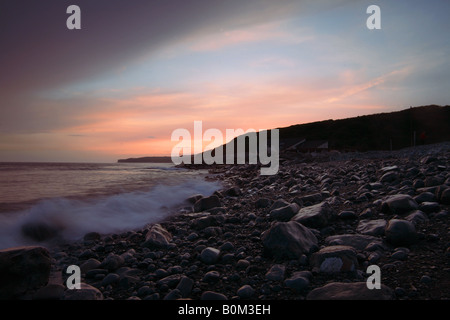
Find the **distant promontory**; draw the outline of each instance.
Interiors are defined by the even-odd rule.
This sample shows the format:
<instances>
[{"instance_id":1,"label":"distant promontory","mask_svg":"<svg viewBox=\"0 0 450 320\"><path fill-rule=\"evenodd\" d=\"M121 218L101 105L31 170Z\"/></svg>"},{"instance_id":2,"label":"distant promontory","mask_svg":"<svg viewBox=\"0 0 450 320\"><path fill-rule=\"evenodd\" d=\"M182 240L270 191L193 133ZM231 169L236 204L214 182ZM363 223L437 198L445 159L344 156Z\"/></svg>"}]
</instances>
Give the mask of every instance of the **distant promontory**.
<instances>
[{"instance_id":1,"label":"distant promontory","mask_svg":"<svg viewBox=\"0 0 450 320\"><path fill-rule=\"evenodd\" d=\"M119 158L118 163L171 163L172 161L171 157L167 156L163 156L159 157L144 157L136 158L120 159Z\"/></svg>"}]
</instances>

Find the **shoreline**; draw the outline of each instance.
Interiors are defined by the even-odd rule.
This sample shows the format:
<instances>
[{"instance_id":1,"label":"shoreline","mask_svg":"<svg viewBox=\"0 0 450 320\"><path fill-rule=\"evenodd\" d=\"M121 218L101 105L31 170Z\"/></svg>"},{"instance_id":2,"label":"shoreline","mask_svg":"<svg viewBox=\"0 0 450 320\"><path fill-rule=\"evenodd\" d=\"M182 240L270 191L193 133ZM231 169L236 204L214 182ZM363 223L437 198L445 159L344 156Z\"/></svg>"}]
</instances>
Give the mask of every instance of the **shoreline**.
<instances>
[{"instance_id":1,"label":"shoreline","mask_svg":"<svg viewBox=\"0 0 450 320\"><path fill-rule=\"evenodd\" d=\"M375 299L449 299L450 239L448 227L450 205L441 195L450 187L450 142L394 151L331 155L332 160L321 155L316 159L307 157L287 158L280 162L280 171L275 176L260 176L257 165L234 166L229 165L214 173L210 179L219 179L225 188L215 193L216 198L189 204L193 211L186 208L147 228L108 235L88 234L83 241L67 244L50 249L52 289L27 291L19 299L42 299L50 296L68 300L71 292L65 288L65 267L74 264L82 268L81 282L89 286L89 290L79 290L78 300L89 297L88 291L98 290L97 297L110 300L154 300L183 298L196 300L210 298L265 300L284 300L313 299L328 283L344 285L366 282L369 276L365 271L370 264L380 266L383 289L376 292ZM284 247L278 243L274 252L268 239L276 225L287 226L300 224L308 229L302 236L316 239L315 243L302 251L293 250L295 243L283 254ZM390 236L388 226L391 220L409 221L415 228L413 233L398 236L403 239L397 242ZM402 210L398 211L386 200L395 195L403 195ZM291 221L304 209L313 207L312 218L298 217L295 223ZM332 299L330 289L319 297ZM287 233L287 241L293 241Z\"/></svg>"}]
</instances>

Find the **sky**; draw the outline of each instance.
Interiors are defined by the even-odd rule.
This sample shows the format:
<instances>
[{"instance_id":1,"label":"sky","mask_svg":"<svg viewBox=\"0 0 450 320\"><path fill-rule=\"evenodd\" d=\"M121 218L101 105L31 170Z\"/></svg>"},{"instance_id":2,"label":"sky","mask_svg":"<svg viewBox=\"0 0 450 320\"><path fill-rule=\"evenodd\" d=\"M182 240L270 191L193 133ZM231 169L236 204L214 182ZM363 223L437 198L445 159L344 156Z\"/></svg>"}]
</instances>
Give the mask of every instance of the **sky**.
<instances>
[{"instance_id":1,"label":"sky","mask_svg":"<svg viewBox=\"0 0 450 320\"><path fill-rule=\"evenodd\" d=\"M170 140L173 130L184 128L193 132L195 121L202 121L203 129L216 128L225 133L226 129L271 129L310 122L401 110L414 106L434 104L445 105L450 104L450 19L450 1L386 0L357 1L337 0L106 0L2 0L0 4L0 161L31 161L114 162L121 158L168 155L178 142ZM365 11L371 5L379 5L381 29L368 30L366 22L371 15ZM73 14L66 9L75 3L80 9L80 29L68 30L66 22Z\"/></svg>"}]
</instances>

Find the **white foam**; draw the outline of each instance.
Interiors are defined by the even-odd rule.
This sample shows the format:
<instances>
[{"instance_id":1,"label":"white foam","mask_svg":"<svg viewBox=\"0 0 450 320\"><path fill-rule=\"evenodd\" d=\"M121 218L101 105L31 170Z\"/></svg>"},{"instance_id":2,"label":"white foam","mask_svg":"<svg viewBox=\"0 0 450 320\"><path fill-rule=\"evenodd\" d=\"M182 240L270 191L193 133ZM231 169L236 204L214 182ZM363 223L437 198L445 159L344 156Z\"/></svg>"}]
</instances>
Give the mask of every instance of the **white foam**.
<instances>
[{"instance_id":1,"label":"white foam","mask_svg":"<svg viewBox=\"0 0 450 320\"><path fill-rule=\"evenodd\" d=\"M176 207L182 205L183 201L194 194L210 195L221 187L218 182L211 182L198 179L192 179L179 185L157 185L147 192L132 192L119 194L93 200L78 200L63 198L56 198L41 201L28 210L12 214L0 214L0 249L23 245L37 244L23 236L21 229L24 224L33 223L45 223L53 228L57 228L61 237L66 240L71 241L80 239L88 232L98 232L102 234L116 233L140 228L150 223L156 223L173 213Z\"/></svg>"}]
</instances>

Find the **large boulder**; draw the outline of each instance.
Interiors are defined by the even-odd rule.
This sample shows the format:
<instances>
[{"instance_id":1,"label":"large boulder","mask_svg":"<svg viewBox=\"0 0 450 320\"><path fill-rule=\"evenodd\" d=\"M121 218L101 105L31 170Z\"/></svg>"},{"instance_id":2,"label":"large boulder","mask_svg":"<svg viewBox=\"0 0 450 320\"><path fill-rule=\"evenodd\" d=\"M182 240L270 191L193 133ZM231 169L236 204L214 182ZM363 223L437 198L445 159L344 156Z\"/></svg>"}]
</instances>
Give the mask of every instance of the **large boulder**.
<instances>
[{"instance_id":1,"label":"large boulder","mask_svg":"<svg viewBox=\"0 0 450 320\"><path fill-rule=\"evenodd\" d=\"M298 222L308 227L317 228L324 227L327 223L333 212L331 207L328 202L325 201L318 204L311 206L305 207L299 210L299 212L290 220Z\"/></svg>"},{"instance_id":2,"label":"large boulder","mask_svg":"<svg viewBox=\"0 0 450 320\"><path fill-rule=\"evenodd\" d=\"M391 196L384 200L381 208L384 213L388 213L393 214L402 215L418 209L418 204L411 196L403 194L399 194Z\"/></svg>"},{"instance_id":3,"label":"large boulder","mask_svg":"<svg viewBox=\"0 0 450 320\"><path fill-rule=\"evenodd\" d=\"M271 228L263 233L262 238L264 249L266 254L274 257L277 259L298 259L304 254L308 254L317 249L318 242L316 236L306 227L295 221L291 221L287 222L277 222L272 225Z\"/></svg>"},{"instance_id":4,"label":"large boulder","mask_svg":"<svg viewBox=\"0 0 450 320\"><path fill-rule=\"evenodd\" d=\"M20 247L0 250L0 299L12 299L21 295L30 290L37 289L46 285L49 280L51 265L51 259L48 249L38 246L30 246L28 247Z\"/></svg>"},{"instance_id":5,"label":"large boulder","mask_svg":"<svg viewBox=\"0 0 450 320\"><path fill-rule=\"evenodd\" d=\"M333 282L313 290L306 297L307 300L390 300L394 299L393 290L385 285L381 284L381 289L368 289L366 282L345 283L337 282Z\"/></svg>"},{"instance_id":6,"label":"large boulder","mask_svg":"<svg viewBox=\"0 0 450 320\"><path fill-rule=\"evenodd\" d=\"M165 229L159 224L155 224L150 228L146 234L145 238L145 242L141 245L143 246L151 249L155 249L166 248L169 244L172 239L172 236L170 232L169 232Z\"/></svg>"}]
</instances>

